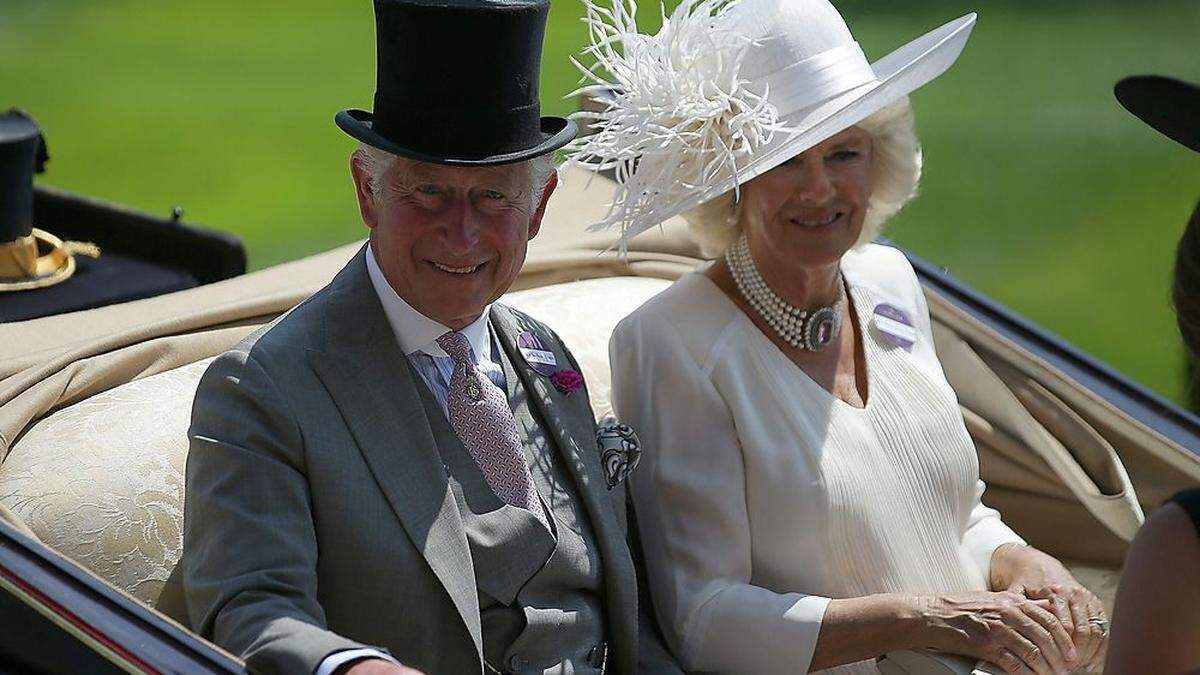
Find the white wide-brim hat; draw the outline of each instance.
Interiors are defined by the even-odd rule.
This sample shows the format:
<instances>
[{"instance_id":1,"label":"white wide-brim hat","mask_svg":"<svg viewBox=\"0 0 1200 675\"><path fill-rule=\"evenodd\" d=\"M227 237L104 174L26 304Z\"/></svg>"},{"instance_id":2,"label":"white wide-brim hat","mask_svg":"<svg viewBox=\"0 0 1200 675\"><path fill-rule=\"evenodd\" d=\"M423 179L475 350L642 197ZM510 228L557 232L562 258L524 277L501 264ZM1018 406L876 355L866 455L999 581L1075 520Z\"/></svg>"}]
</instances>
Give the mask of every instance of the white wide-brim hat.
<instances>
[{"instance_id":1,"label":"white wide-brim hat","mask_svg":"<svg viewBox=\"0 0 1200 675\"><path fill-rule=\"evenodd\" d=\"M637 33L631 4L618 0L608 9L586 0L592 45L585 53L597 61L585 70L593 83L578 90L585 95L611 92L605 111L576 114L598 131L569 145L574 162L594 170L613 170L619 185L609 216L591 228L620 227L621 243L650 227L729 191L901 99L946 71L959 56L977 19L972 12L907 43L871 65L835 8L826 0L684 0L654 36ZM610 80L594 74L605 70Z\"/></svg>"}]
</instances>

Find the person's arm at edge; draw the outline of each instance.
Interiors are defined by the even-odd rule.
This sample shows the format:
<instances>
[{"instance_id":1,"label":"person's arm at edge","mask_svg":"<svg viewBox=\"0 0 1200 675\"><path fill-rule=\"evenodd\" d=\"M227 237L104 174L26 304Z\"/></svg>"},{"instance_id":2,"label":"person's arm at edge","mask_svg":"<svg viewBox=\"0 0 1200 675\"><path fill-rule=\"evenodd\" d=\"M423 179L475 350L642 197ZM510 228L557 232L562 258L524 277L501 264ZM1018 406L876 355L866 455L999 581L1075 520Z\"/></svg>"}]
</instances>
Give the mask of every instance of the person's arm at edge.
<instances>
[{"instance_id":1,"label":"person's arm at edge","mask_svg":"<svg viewBox=\"0 0 1200 675\"><path fill-rule=\"evenodd\" d=\"M1120 675L1156 672L1196 672L1200 667L1200 617L1200 585L1195 584L1195 573L1200 567L1200 535L1185 511L1176 504L1169 502L1149 516L1135 537L1127 554L1115 602L1105 673Z\"/></svg>"}]
</instances>

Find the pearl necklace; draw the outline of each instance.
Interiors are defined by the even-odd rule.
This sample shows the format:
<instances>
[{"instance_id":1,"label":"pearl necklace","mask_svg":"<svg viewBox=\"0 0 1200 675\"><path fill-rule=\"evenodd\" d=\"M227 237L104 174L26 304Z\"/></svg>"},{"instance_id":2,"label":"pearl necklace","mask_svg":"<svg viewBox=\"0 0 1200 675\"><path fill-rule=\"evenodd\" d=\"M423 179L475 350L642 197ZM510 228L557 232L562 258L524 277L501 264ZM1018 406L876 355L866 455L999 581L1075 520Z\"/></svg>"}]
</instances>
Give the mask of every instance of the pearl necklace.
<instances>
[{"instance_id":1,"label":"pearl necklace","mask_svg":"<svg viewBox=\"0 0 1200 675\"><path fill-rule=\"evenodd\" d=\"M837 279L838 298L833 305L819 307L811 311L798 308L786 302L771 289L762 277L750 253L747 239L744 233L726 251L725 258L740 293L782 340L793 347L816 352L831 345L840 332L842 317L842 305L845 299L840 272Z\"/></svg>"}]
</instances>

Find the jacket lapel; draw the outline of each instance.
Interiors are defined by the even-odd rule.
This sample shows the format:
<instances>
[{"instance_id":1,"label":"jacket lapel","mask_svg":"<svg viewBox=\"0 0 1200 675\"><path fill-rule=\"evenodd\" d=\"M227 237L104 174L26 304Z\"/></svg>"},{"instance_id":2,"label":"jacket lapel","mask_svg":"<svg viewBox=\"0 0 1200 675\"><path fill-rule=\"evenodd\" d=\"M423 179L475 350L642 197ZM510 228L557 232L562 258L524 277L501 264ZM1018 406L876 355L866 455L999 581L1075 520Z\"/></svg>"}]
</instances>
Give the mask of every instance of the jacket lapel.
<instances>
[{"instance_id":1,"label":"jacket lapel","mask_svg":"<svg viewBox=\"0 0 1200 675\"><path fill-rule=\"evenodd\" d=\"M637 609L637 583L625 535L625 529L618 520L608 493L604 472L596 448L594 419L586 394L586 388L569 395L560 392L550 384L550 379L534 371L525 360L515 342L522 331L532 331L550 349L554 351L561 368L569 363L561 343L539 324L500 304L494 304L490 316L496 335L533 403L538 409L574 481L596 535L605 580L607 617L610 633L623 648L617 653L619 672L636 672L638 614Z\"/></svg>"},{"instance_id":2,"label":"jacket lapel","mask_svg":"<svg viewBox=\"0 0 1200 675\"><path fill-rule=\"evenodd\" d=\"M365 246L331 284L332 300L326 322L326 349L308 351L308 360L337 405L373 475L393 511L450 596L472 636L478 652L482 654L480 614L472 564L465 532L420 396L413 370L398 346L365 269Z\"/></svg>"}]
</instances>

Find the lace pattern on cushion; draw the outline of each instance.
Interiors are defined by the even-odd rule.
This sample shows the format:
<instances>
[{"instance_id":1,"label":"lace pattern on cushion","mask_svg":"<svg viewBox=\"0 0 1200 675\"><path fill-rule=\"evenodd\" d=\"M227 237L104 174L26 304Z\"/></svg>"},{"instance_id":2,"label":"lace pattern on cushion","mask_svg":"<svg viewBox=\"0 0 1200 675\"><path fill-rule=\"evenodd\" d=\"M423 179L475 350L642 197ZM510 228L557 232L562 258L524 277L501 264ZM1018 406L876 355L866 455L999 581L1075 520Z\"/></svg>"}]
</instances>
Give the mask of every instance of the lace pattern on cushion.
<instances>
[{"instance_id":1,"label":"lace pattern on cushion","mask_svg":"<svg viewBox=\"0 0 1200 675\"><path fill-rule=\"evenodd\" d=\"M22 518L41 540L118 587L149 603L153 603L180 555L183 511L183 478L191 404L199 378L212 359L207 359L119 386L58 411L38 421L16 445L0 469L0 502Z\"/></svg>"}]
</instances>

